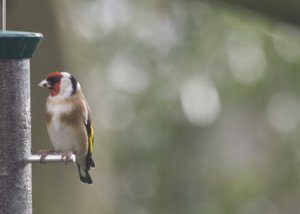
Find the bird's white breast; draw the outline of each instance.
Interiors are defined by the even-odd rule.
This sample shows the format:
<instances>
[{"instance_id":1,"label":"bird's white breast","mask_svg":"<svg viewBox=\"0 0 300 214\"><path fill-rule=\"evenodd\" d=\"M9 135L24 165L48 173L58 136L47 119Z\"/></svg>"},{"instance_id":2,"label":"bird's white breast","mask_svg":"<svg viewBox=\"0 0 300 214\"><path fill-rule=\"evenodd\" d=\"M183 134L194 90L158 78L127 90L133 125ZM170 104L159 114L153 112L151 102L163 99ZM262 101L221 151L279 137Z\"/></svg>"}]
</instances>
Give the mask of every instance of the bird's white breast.
<instances>
[{"instance_id":1,"label":"bird's white breast","mask_svg":"<svg viewBox=\"0 0 300 214\"><path fill-rule=\"evenodd\" d=\"M78 141L76 132L72 126L68 126L65 124L61 122L61 114L67 113L71 111L72 109L72 105L64 103L65 104L61 104L49 102L47 104L47 111L52 115L50 123L47 126L49 136L55 150L59 152L75 151L76 149L77 141Z\"/></svg>"}]
</instances>

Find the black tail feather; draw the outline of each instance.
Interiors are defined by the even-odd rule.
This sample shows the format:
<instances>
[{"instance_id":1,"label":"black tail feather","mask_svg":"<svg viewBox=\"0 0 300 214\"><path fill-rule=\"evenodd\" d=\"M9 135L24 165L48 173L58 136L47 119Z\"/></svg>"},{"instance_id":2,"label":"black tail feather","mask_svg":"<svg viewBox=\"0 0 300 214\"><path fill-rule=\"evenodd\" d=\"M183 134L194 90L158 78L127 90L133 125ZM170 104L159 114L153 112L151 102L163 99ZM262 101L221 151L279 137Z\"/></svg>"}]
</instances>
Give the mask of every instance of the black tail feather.
<instances>
[{"instance_id":1,"label":"black tail feather","mask_svg":"<svg viewBox=\"0 0 300 214\"><path fill-rule=\"evenodd\" d=\"M83 168L78 165L80 164L77 164L79 174L81 182L89 184L92 184L93 182L87 169L83 169Z\"/></svg>"},{"instance_id":2,"label":"black tail feather","mask_svg":"<svg viewBox=\"0 0 300 214\"><path fill-rule=\"evenodd\" d=\"M91 166L93 169L95 166L95 164L91 156L92 155L87 155L86 158L86 166L87 170L90 170Z\"/></svg>"}]
</instances>

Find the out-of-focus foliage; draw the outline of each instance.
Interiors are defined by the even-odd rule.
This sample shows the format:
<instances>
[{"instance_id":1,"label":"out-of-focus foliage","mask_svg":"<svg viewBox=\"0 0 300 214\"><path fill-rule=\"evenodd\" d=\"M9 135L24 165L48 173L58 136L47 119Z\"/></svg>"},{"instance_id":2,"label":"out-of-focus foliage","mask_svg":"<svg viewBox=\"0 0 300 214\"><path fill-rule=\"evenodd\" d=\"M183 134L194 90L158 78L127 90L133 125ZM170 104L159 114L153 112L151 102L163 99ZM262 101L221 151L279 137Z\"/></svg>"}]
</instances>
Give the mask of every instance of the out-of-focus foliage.
<instances>
[{"instance_id":1,"label":"out-of-focus foliage","mask_svg":"<svg viewBox=\"0 0 300 214\"><path fill-rule=\"evenodd\" d=\"M96 162L96 169L92 171L94 186L81 185L75 166L51 165L33 167L33 199L34 213L46 213L161 214L177 214L261 213L268 214L300 212L299 166L300 154L299 130L300 116L300 31L295 27L263 18L248 11L197 1L163 1L93 0L33 1L14 1L10 2L11 25L19 30L43 32L45 38L32 61L32 85L53 70L67 70L74 74L80 81L93 112L95 132L94 158ZM46 92L32 87L33 151L50 147L44 124L43 111Z\"/></svg>"},{"instance_id":2,"label":"out-of-focus foliage","mask_svg":"<svg viewBox=\"0 0 300 214\"><path fill-rule=\"evenodd\" d=\"M211 2L218 3L224 3L234 7L241 6L248 9L264 14L266 16L272 17L274 19L298 25L300 24L300 18L298 14L299 9L300 7L300 3L299 1L291 0L286 0L283 2L280 0L266 0L262 1L258 0L245 1L237 0L211 0Z\"/></svg>"}]
</instances>

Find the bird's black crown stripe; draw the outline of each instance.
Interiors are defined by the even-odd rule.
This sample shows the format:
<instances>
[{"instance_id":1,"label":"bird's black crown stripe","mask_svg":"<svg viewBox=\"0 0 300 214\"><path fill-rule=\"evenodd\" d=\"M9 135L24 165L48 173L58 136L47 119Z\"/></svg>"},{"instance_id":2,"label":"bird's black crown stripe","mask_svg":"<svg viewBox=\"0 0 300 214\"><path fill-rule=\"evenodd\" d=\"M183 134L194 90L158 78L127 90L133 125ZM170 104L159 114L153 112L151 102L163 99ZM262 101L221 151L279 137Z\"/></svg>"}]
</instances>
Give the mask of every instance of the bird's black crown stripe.
<instances>
[{"instance_id":1,"label":"bird's black crown stripe","mask_svg":"<svg viewBox=\"0 0 300 214\"><path fill-rule=\"evenodd\" d=\"M77 79L76 81L75 77L71 76L70 78L72 85L72 91L71 95L74 95L76 93L77 89Z\"/></svg>"},{"instance_id":2,"label":"bird's black crown stripe","mask_svg":"<svg viewBox=\"0 0 300 214\"><path fill-rule=\"evenodd\" d=\"M53 85L61 80L61 77L57 76L49 78L47 78L47 80L49 83L50 84L53 86Z\"/></svg>"}]
</instances>

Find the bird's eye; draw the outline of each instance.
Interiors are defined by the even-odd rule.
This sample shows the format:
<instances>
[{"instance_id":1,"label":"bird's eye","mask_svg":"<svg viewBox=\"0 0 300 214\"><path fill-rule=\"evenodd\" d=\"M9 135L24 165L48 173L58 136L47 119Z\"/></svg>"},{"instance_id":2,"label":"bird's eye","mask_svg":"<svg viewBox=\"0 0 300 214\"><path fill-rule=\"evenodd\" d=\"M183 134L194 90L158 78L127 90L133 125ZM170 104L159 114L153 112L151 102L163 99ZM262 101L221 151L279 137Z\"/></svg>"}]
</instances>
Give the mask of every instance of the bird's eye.
<instances>
[{"instance_id":1,"label":"bird's eye","mask_svg":"<svg viewBox=\"0 0 300 214\"><path fill-rule=\"evenodd\" d=\"M61 80L61 77L55 76L57 77L52 77L47 79L48 82L52 85L53 85Z\"/></svg>"}]
</instances>

